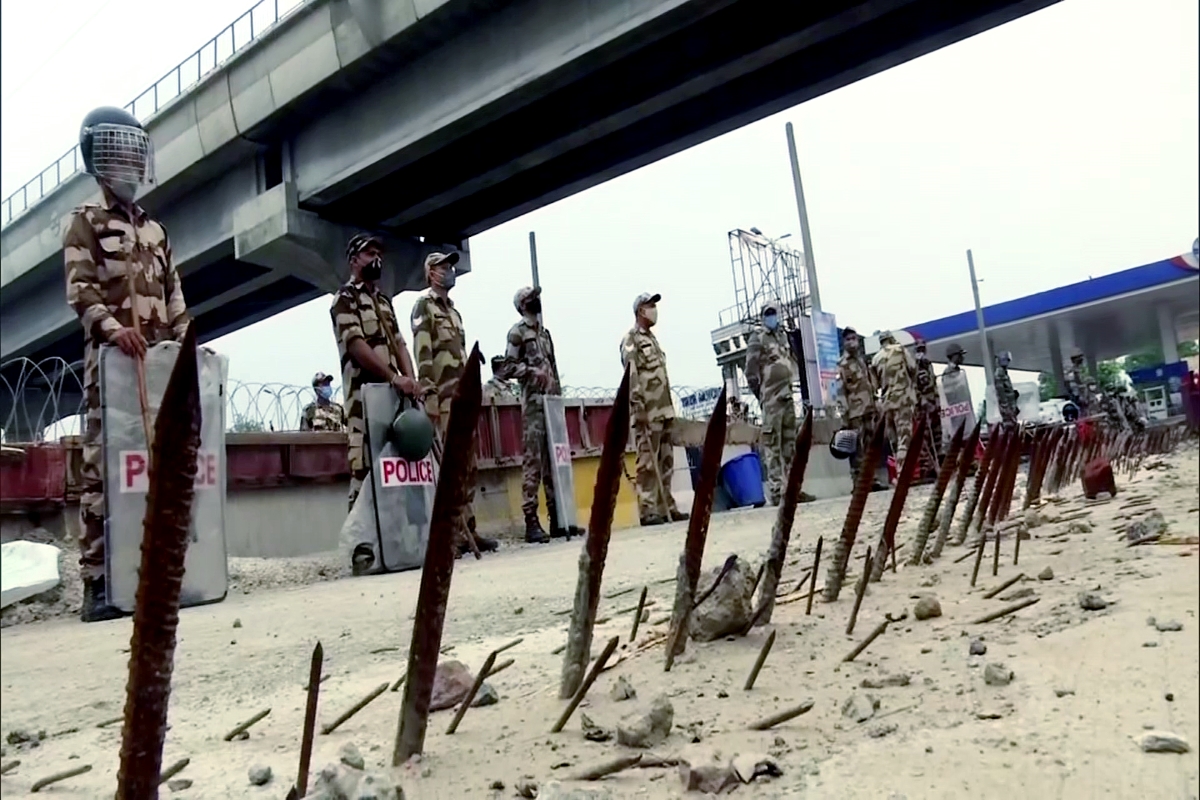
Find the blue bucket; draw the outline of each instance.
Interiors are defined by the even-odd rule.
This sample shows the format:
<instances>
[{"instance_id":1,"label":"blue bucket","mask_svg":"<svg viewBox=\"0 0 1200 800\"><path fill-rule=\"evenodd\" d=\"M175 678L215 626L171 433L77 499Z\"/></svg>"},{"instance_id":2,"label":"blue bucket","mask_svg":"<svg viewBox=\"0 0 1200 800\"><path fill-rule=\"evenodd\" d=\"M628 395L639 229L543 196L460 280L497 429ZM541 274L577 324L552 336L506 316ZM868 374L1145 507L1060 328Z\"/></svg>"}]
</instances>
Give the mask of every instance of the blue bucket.
<instances>
[{"instance_id":1,"label":"blue bucket","mask_svg":"<svg viewBox=\"0 0 1200 800\"><path fill-rule=\"evenodd\" d=\"M763 506L765 502L761 463L757 453L751 452L732 459L723 466L720 471L721 481L729 495L734 507Z\"/></svg>"}]
</instances>

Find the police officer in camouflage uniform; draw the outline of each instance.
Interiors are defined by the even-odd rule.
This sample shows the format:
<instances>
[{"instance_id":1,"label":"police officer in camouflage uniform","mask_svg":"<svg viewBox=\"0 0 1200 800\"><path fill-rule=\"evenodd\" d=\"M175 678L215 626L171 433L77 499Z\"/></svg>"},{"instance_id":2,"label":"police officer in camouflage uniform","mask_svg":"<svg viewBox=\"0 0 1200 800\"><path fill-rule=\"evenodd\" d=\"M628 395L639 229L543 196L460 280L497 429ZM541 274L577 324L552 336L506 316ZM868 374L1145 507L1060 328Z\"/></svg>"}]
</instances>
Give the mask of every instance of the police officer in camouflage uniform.
<instances>
[{"instance_id":1,"label":"police officer in camouflage uniform","mask_svg":"<svg viewBox=\"0 0 1200 800\"><path fill-rule=\"evenodd\" d=\"M853 475L857 481L861 459L870 443L879 418L876 400L877 386L873 372L869 367L862 352L860 338L854 328L846 327L842 332L843 353L837 366L839 391L835 402L845 427L857 432L857 450L850 460Z\"/></svg>"},{"instance_id":2,"label":"police officer in camouflage uniform","mask_svg":"<svg viewBox=\"0 0 1200 800\"><path fill-rule=\"evenodd\" d=\"M300 427L301 431L337 432L345 430L346 425L345 412L341 405L332 401L332 376L319 372L312 379L312 385L317 401L306 406L303 411Z\"/></svg>"},{"instance_id":3,"label":"police officer in camouflage uniform","mask_svg":"<svg viewBox=\"0 0 1200 800\"><path fill-rule=\"evenodd\" d=\"M768 499L772 505L778 505L794 452L797 426L792 389L793 375L791 349L786 332L780 325L778 302L771 301L763 307L761 325L756 325L748 335L745 373L750 389L759 401L763 417L762 435L768 480Z\"/></svg>"},{"instance_id":4,"label":"police officer in camouflage uniform","mask_svg":"<svg viewBox=\"0 0 1200 800\"><path fill-rule=\"evenodd\" d=\"M646 526L687 519L688 515L679 510L671 492L671 479L674 468L674 457L671 437L675 414L663 351L651 329L657 322L657 303L662 299L660 294L643 293L636 298L633 305L635 324L622 340L621 351L622 365L630 370L630 408L637 458L637 488L640 523Z\"/></svg>"},{"instance_id":5,"label":"police officer in camouflage uniform","mask_svg":"<svg viewBox=\"0 0 1200 800\"><path fill-rule=\"evenodd\" d=\"M469 356L462 317L448 294L456 282L455 266L460 258L459 254L434 252L425 257L424 268L428 288L419 295L412 309L410 321L413 334L417 373L425 400L425 410L437 429L440 440L444 442L447 433L452 402ZM499 545L495 539L479 536L476 532L476 520L473 507L476 488L475 466L472 459L471 473L468 478L468 496L462 525L474 535L481 551L495 551ZM460 532L458 539L459 553L467 552L468 546L466 532Z\"/></svg>"},{"instance_id":6,"label":"police officer in camouflage uniform","mask_svg":"<svg viewBox=\"0 0 1200 800\"><path fill-rule=\"evenodd\" d=\"M1080 418L1086 417L1091 413L1095 413L1096 408L1091 408L1095 403L1095 385L1088 371L1083 351L1077 347L1072 349L1071 358L1071 365L1065 372L1066 393L1069 399L1079 408Z\"/></svg>"},{"instance_id":7,"label":"police officer in camouflage uniform","mask_svg":"<svg viewBox=\"0 0 1200 800\"><path fill-rule=\"evenodd\" d=\"M1016 428L1019 411L1017 404L1019 393L1014 388L1008 372L1008 366L1011 361L1011 353L1007 351L1000 351L996 357L996 366L994 372L994 387L1002 426L1006 429Z\"/></svg>"},{"instance_id":8,"label":"police officer in camouflage uniform","mask_svg":"<svg viewBox=\"0 0 1200 800\"><path fill-rule=\"evenodd\" d=\"M182 341L190 321L165 227L133 201L140 185L153 183L153 154L150 140L138 120L122 109L106 107L88 113L80 130L80 148L86 173L95 177L102 191L102 202L76 207L66 223L63 241L67 302L80 318L84 332L84 389L86 412L81 471L81 511L80 566L85 591L80 615L84 623L116 618L121 612L108 605L105 581L105 512L103 477L103 438L99 383L101 345L113 344L129 357L142 359L148 348L165 341Z\"/></svg>"},{"instance_id":9,"label":"police officer in camouflage uniform","mask_svg":"<svg viewBox=\"0 0 1200 800\"><path fill-rule=\"evenodd\" d=\"M936 376L932 362L928 357L926 343L922 340L918 340L915 345L916 357L916 385L920 413L924 415L935 445L935 452L940 460L943 454L941 411Z\"/></svg>"},{"instance_id":10,"label":"police officer in camouflage uniform","mask_svg":"<svg viewBox=\"0 0 1200 800\"><path fill-rule=\"evenodd\" d=\"M882 348L872 361L877 370L881 394L881 409L886 419L889 437L898 468L903 464L911 443L914 416L918 402L915 379L916 375L916 363L911 354L898 343L891 331L883 331L878 335Z\"/></svg>"},{"instance_id":11,"label":"police officer in camouflage uniform","mask_svg":"<svg viewBox=\"0 0 1200 800\"><path fill-rule=\"evenodd\" d=\"M379 238L366 233L358 233L347 244L346 255L351 276L336 294L330 312L339 351L348 430L348 454L351 476L348 505L351 510L364 482L370 473L371 464L367 463L364 443L365 427L362 388L369 383L388 383L402 396L417 397L420 391L404 339L400 332L391 299L375 283L382 277L384 245Z\"/></svg>"},{"instance_id":12,"label":"police officer in camouflage uniform","mask_svg":"<svg viewBox=\"0 0 1200 800\"><path fill-rule=\"evenodd\" d=\"M574 533L582 533L582 529L570 530L562 527L557 516L557 504L552 479L553 464L547 430L543 395L560 395L561 389L552 340L549 331L540 323L541 305L541 287L522 287L514 296L514 306L522 318L508 331L505 354L493 359L493 372L498 378L517 381L521 387L523 436L522 505L526 530L525 541L531 543L543 543L550 541L538 518L538 492L540 486L544 486L552 537L566 537Z\"/></svg>"}]
</instances>

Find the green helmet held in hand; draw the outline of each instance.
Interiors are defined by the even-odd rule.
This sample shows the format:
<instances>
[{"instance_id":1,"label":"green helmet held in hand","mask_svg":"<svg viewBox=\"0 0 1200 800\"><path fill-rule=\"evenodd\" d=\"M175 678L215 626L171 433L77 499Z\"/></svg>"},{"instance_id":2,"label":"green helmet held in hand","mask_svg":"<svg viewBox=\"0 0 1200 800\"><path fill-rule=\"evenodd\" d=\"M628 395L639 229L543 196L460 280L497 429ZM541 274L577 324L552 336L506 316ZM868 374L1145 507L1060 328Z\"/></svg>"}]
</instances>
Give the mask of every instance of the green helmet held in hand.
<instances>
[{"instance_id":1,"label":"green helmet held in hand","mask_svg":"<svg viewBox=\"0 0 1200 800\"><path fill-rule=\"evenodd\" d=\"M389 433L389 439L395 448L398 456L409 461L420 461L429 454L433 446L435 431L432 422L422 409L407 407L400 411L392 422Z\"/></svg>"}]
</instances>

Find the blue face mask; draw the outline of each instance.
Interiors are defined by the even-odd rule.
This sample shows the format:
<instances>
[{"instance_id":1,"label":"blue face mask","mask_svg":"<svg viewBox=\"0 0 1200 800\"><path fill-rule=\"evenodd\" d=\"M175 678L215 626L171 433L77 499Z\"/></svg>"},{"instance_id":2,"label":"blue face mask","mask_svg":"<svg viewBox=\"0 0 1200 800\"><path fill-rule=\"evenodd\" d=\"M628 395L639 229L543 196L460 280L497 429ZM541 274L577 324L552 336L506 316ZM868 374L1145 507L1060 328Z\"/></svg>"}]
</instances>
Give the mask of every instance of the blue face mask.
<instances>
[{"instance_id":1,"label":"blue face mask","mask_svg":"<svg viewBox=\"0 0 1200 800\"><path fill-rule=\"evenodd\" d=\"M321 385L316 387L315 391L318 398L327 401L331 398L332 393L332 389L330 385Z\"/></svg>"},{"instance_id":2,"label":"blue face mask","mask_svg":"<svg viewBox=\"0 0 1200 800\"><path fill-rule=\"evenodd\" d=\"M764 316L763 321L765 327L769 330L774 330L778 328L779 322L778 316L775 314L771 314Z\"/></svg>"}]
</instances>

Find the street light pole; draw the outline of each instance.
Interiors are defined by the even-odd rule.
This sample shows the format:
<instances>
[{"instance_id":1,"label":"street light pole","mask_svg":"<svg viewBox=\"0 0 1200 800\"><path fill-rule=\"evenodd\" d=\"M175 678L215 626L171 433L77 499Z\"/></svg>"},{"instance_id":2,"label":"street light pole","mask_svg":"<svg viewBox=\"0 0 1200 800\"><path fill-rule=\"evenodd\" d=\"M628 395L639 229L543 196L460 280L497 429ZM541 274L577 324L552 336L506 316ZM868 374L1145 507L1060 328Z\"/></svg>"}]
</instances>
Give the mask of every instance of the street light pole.
<instances>
[{"instance_id":1,"label":"street light pole","mask_svg":"<svg viewBox=\"0 0 1200 800\"><path fill-rule=\"evenodd\" d=\"M988 388L994 393L994 376L983 311L981 304L972 251L970 249L966 250L975 308L977 325L979 333L981 354Z\"/></svg>"},{"instance_id":2,"label":"street light pole","mask_svg":"<svg viewBox=\"0 0 1200 800\"><path fill-rule=\"evenodd\" d=\"M529 236L529 242L531 263L533 288L540 289L538 262L535 231L530 231ZM542 315L540 311L536 317L540 326L542 322Z\"/></svg>"},{"instance_id":3,"label":"street light pole","mask_svg":"<svg viewBox=\"0 0 1200 800\"><path fill-rule=\"evenodd\" d=\"M798 158L792 122L787 122L786 127L786 134L802 239L806 273L813 314L822 310L808 219L798 162Z\"/></svg>"}]
</instances>

